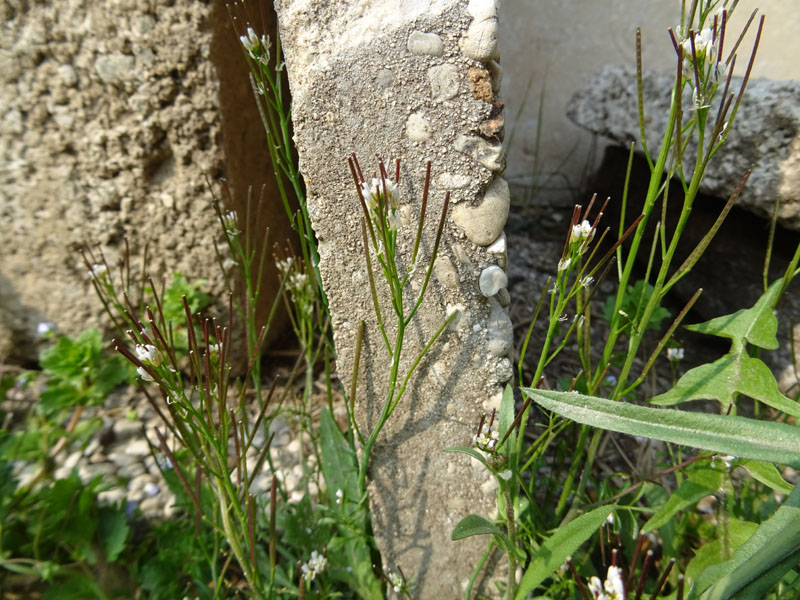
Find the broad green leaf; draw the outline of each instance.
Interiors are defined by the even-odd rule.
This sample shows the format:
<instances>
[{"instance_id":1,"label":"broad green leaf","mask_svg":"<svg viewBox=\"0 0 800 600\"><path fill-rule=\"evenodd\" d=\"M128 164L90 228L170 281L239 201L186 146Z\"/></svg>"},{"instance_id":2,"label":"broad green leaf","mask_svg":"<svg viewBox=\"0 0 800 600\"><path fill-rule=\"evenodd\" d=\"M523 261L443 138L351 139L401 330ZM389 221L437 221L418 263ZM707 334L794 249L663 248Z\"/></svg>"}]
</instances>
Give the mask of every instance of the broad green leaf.
<instances>
[{"instance_id":1,"label":"broad green leaf","mask_svg":"<svg viewBox=\"0 0 800 600\"><path fill-rule=\"evenodd\" d=\"M373 573L370 547L367 541L368 514L365 508L359 504L361 493L358 482L358 466L356 454L350 446L329 411L323 407L320 419L321 468L328 487L329 506L336 507L336 491L340 489L344 492L344 511L348 516L347 522L339 525L346 535L335 538L337 543L341 542L341 547L336 548L337 553L341 552L349 569L341 569L342 579L352 586L363 599L382 598L381 583Z\"/></svg>"},{"instance_id":2,"label":"broad green leaf","mask_svg":"<svg viewBox=\"0 0 800 600\"><path fill-rule=\"evenodd\" d=\"M483 535L490 534L504 536L506 532L502 528L482 517L474 514L470 514L462 519L454 528L450 538L454 541L477 535Z\"/></svg>"},{"instance_id":3,"label":"broad green leaf","mask_svg":"<svg viewBox=\"0 0 800 600\"><path fill-rule=\"evenodd\" d=\"M751 585L750 590L760 590L763 584L772 584L800 561L800 486L796 486L785 502L770 518L763 522L749 539L737 548L732 557L723 563L709 567L699 575L687 599L720 600L730 598Z\"/></svg>"},{"instance_id":4,"label":"broad green leaf","mask_svg":"<svg viewBox=\"0 0 800 600\"><path fill-rule=\"evenodd\" d=\"M724 474L714 469L707 468L693 471L689 476L670 497L667 501L643 526L642 531L646 533L659 528L669 521L679 512L693 506L702 498L714 494L722 484Z\"/></svg>"},{"instance_id":5,"label":"broad green leaf","mask_svg":"<svg viewBox=\"0 0 800 600\"><path fill-rule=\"evenodd\" d=\"M783 479L778 470L772 463L752 460L740 460L737 464L747 470L753 478L775 491L786 494L792 493L792 486Z\"/></svg>"},{"instance_id":6,"label":"broad green leaf","mask_svg":"<svg viewBox=\"0 0 800 600\"><path fill-rule=\"evenodd\" d=\"M336 505L336 492L341 489L349 501L345 506L354 507L353 503L358 501L360 494L358 486L358 467L356 455L350 446L330 413L327 409L323 409L320 418L320 426L321 466L327 486L329 501L332 506Z\"/></svg>"},{"instance_id":7,"label":"broad green leaf","mask_svg":"<svg viewBox=\"0 0 800 600\"><path fill-rule=\"evenodd\" d=\"M699 448L726 455L785 464L800 468L800 429L786 424L761 421L735 416L727 416L645 407L567 392L548 391L526 388L522 391L541 406L577 422L617 432L648 437L678 444Z\"/></svg>"},{"instance_id":8,"label":"broad green leaf","mask_svg":"<svg viewBox=\"0 0 800 600\"><path fill-rule=\"evenodd\" d=\"M673 389L650 400L653 405L674 405L692 400L705 399L716 399L722 404L723 412L727 412L729 407L735 400L738 393L757 400L775 409L790 415L800 417L800 405L781 394L776 381L771 371L760 359L749 357L742 353L737 355L728 354L712 363L705 364L687 371L680 379Z\"/></svg>"},{"instance_id":9,"label":"broad green leaf","mask_svg":"<svg viewBox=\"0 0 800 600\"><path fill-rule=\"evenodd\" d=\"M459 453L466 454L474 458L480 462L488 469L490 469L489 465L485 457L482 453L475 449L470 447L460 446L455 446L444 449L444 452Z\"/></svg>"},{"instance_id":10,"label":"broad green leaf","mask_svg":"<svg viewBox=\"0 0 800 600\"><path fill-rule=\"evenodd\" d=\"M722 540L718 538L705 544L698 549L686 568L685 574L687 579L693 581L708 567L721 563L730 558L730 554L726 554ZM732 549L737 548L747 541L758 528L758 524L729 517L728 526L728 547ZM729 549L729 553L733 551Z\"/></svg>"},{"instance_id":11,"label":"broad green leaf","mask_svg":"<svg viewBox=\"0 0 800 600\"><path fill-rule=\"evenodd\" d=\"M778 323L773 311L779 296L782 280L778 280L771 285L754 306L748 309L742 309L732 314L718 317L702 323L685 327L692 331L732 339L734 348L743 348L745 341L764 349L777 349L779 345L776 336Z\"/></svg>"},{"instance_id":12,"label":"broad green leaf","mask_svg":"<svg viewBox=\"0 0 800 600\"><path fill-rule=\"evenodd\" d=\"M106 558L110 563L117 559L124 548L130 529L128 525L124 510L119 509L111 506L104 506L99 509L98 527L97 533L104 551Z\"/></svg>"},{"instance_id":13,"label":"broad green leaf","mask_svg":"<svg viewBox=\"0 0 800 600\"><path fill-rule=\"evenodd\" d=\"M568 557L574 554L583 543L597 531L616 507L616 505L609 505L597 508L558 528L554 534L543 543L524 574L517 590L515 599L520 600L533 591L559 568L563 565Z\"/></svg>"}]
</instances>

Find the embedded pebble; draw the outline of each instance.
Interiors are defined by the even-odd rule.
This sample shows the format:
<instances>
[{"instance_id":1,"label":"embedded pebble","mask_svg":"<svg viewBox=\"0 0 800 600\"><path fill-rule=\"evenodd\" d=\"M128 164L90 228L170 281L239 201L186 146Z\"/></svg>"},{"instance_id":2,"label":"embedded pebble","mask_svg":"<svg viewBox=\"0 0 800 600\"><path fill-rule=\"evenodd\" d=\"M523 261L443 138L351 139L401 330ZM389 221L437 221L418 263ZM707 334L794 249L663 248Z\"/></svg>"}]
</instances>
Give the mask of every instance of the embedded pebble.
<instances>
[{"instance_id":1,"label":"embedded pebble","mask_svg":"<svg viewBox=\"0 0 800 600\"><path fill-rule=\"evenodd\" d=\"M134 66L134 58L133 56L117 53L113 54L99 56L94 64L95 70L102 81L107 84L116 84L121 82L130 76Z\"/></svg>"},{"instance_id":2,"label":"embedded pebble","mask_svg":"<svg viewBox=\"0 0 800 600\"><path fill-rule=\"evenodd\" d=\"M426 33L419 31L413 31L409 36L407 44L407 48L412 54L421 55L442 56L444 49L442 39L437 35L433 33Z\"/></svg>"},{"instance_id":3,"label":"embedded pebble","mask_svg":"<svg viewBox=\"0 0 800 600\"><path fill-rule=\"evenodd\" d=\"M495 378L495 382L500 384L504 383L513 377L513 366L511 362L508 358L503 358L496 363L494 372Z\"/></svg>"},{"instance_id":4,"label":"embedded pebble","mask_svg":"<svg viewBox=\"0 0 800 600\"><path fill-rule=\"evenodd\" d=\"M455 149L474 158L477 162L491 171L497 173L501 173L505 170L506 164L506 155L502 143L492 143L478 136L461 134L457 137L454 144Z\"/></svg>"},{"instance_id":5,"label":"embedded pebble","mask_svg":"<svg viewBox=\"0 0 800 600\"><path fill-rule=\"evenodd\" d=\"M129 442L126 447L125 451L129 454L135 456L145 456L150 454L150 448L149 444L146 439L136 439Z\"/></svg>"},{"instance_id":6,"label":"embedded pebble","mask_svg":"<svg viewBox=\"0 0 800 600\"><path fill-rule=\"evenodd\" d=\"M491 301L491 305L489 318L487 324L487 350L493 357L504 357L511 349L513 345L513 324L507 313L498 302Z\"/></svg>"},{"instance_id":7,"label":"embedded pebble","mask_svg":"<svg viewBox=\"0 0 800 600\"><path fill-rule=\"evenodd\" d=\"M455 97L458 93L459 89L459 74L456 66L448 63L432 67L428 69L428 78L431 88L433 99L439 102Z\"/></svg>"},{"instance_id":8,"label":"embedded pebble","mask_svg":"<svg viewBox=\"0 0 800 600\"><path fill-rule=\"evenodd\" d=\"M488 70L490 71L492 84L492 89L494 94L500 93L503 76L503 71L502 67L497 61L492 60L487 63Z\"/></svg>"},{"instance_id":9,"label":"embedded pebble","mask_svg":"<svg viewBox=\"0 0 800 600\"><path fill-rule=\"evenodd\" d=\"M435 177L434 182L437 187L445 189L460 189L468 187L472 184L473 178L467 175L463 175L447 173L443 173Z\"/></svg>"},{"instance_id":10,"label":"embedded pebble","mask_svg":"<svg viewBox=\"0 0 800 600\"><path fill-rule=\"evenodd\" d=\"M436 258L434 265L434 275L439 283L443 286L450 288L457 288L459 283L458 273L450 259L445 255L440 253Z\"/></svg>"},{"instance_id":11,"label":"embedded pebble","mask_svg":"<svg viewBox=\"0 0 800 600\"><path fill-rule=\"evenodd\" d=\"M474 18L461 41L461 49L468 57L485 62L499 59L498 34L497 4L495 0L470 0L467 10Z\"/></svg>"},{"instance_id":12,"label":"embedded pebble","mask_svg":"<svg viewBox=\"0 0 800 600\"><path fill-rule=\"evenodd\" d=\"M484 269L481 273L479 279L479 287L482 294L486 297L490 297L494 296L502 289L506 288L508 284L508 277L504 270L498 266L493 265Z\"/></svg>"},{"instance_id":13,"label":"embedded pebble","mask_svg":"<svg viewBox=\"0 0 800 600\"><path fill-rule=\"evenodd\" d=\"M430 126L429 124L421 112L411 113L407 120L406 127L406 135L413 141L426 141L430 136Z\"/></svg>"},{"instance_id":14,"label":"embedded pebble","mask_svg":"<svg viewBox=\"0 0 800 600\"><path fill-rule=\"evenodd\" d=\"M510 205L510 194L507 182L502 178L496 178L487 187L481 202L478 206L460 205L455 207L452 212L453 221L462 229L469 240L479 246L486 246L495 241L502 231L508 217Z\"/></svg>"}]
</instances>

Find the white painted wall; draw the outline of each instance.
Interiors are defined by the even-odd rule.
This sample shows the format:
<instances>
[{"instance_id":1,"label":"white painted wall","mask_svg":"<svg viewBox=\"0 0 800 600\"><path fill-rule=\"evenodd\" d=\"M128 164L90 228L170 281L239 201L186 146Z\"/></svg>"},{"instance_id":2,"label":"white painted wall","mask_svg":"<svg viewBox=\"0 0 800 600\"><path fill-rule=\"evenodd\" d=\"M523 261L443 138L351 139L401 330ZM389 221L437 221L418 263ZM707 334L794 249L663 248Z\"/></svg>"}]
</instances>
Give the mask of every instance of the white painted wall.
<instances>
[{"instance_id":1,"label":"white painted wall","mask_svg":"<svg viewBox=\"0 0 800 600\"><path fill-rule=\"evenodd\" d=\"M581 190L581 173L601 158L602 150L598 148L593 162L589 156L592 137L565 118L565 106L571 96L605 64L635 64L635 28L642 26L644 69L673 70L676 57L667 33L667 27L678 25L681 7L681 0L502 0L500 24L502 65L504 70L502 93L506 106L506 142L509 150L508 177L512 182L532 181L539 189L533 200L543 203L583 199L572 196ZM727 31L738 34L751 12L758 7L767 17L753 76L775 79L800 79L800 0L740 0ZM755 26L751 26L751 33L741 46L736 74L743 74L746 55L752 46ZM534 164L537 128L540 132L538 164ZM542 94L543 100L541 122L538 116Z\"/></svg>"}]
</instances>

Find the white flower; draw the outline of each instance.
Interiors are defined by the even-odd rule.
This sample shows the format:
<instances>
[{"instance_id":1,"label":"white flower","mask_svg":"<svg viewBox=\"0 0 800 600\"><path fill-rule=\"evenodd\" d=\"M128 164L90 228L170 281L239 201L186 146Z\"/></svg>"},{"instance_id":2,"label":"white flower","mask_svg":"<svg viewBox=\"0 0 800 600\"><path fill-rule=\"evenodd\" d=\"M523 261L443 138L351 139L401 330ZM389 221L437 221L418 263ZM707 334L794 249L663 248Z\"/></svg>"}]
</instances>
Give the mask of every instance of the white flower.
<instances>
[{"instance_id":1,"label":"white flower","mask_svg":"<svg viewBox=\"0 0 800 600\"><path fill-rule=\"evenodd\" d=\"M387 178L385 180L381 178L372 178L371 183L363 182L361 186L364 199L371 211L374 210L378 204L379 199L382 199L395 211L399 205L399 200L398 185Z\"/></svg>"},{"instance_id":2,"label":"white flower","mask_svg":"<svg viewBox=\"0 0 800 600\"><path fill-rule=\"evenodd\" d=\"M404 582L400 575L390 570L387 576L388 581L392 588L395 593L399 593L403 588Z\"/></svg>"},{"instance_id":3,"label":"white flower","mask_svg":"<svg viewBox=\"0 0 800 600\"><path fill-rule=\"evenodd\" d=\"M337 489L336 493L336 497L337 497L336 503L340 505L343 503L343 498L344 494L342 489Z\"/></svg>"},{"instance_id":4,"label":"white flower","mask_svg":"<svg viewBox=\"0 0 800 600\"><path fill-rule=\"evenodd\" d=\"M160 365L163 360L163 355L155 346L147 344L137 344L135 350L138 358L142 363L154 366Z\"/></svg>"},{"instance_id":5,"label":"white flower","mask_svg":"<svg viewBox=\"0 0 800 600\"><path fill-rule=\"evenodd\" d=\"M219 355L221 352L221 344L219 343L212 343L214 344L209 344L208 351L209 351L209 355L212 356Z\"/></svg>"},{"instance_id":6,"label":"white flower","mask_svg":"<svg viewBox=\"0 0 800 600\"><path fill-rule=\"evenodd\" d=\"M490 452L494 450L499 440L499 433L495 430L491 430L489 424L484 423L479 434L476 434L473 438L473 442L478 448L487 452Z\"/></svg>"},{"instance_id":7,"label":"white flower","mask_svg":"<svg viewBox=\"0 0 800 600\"><path fill-rule=\"evenodd\" d=\"M393 231L397 231L399 227L399 221L400 221L398 213L395 209L389 209L387 213L387 223L389 230Z\"/></svg>"},{"instance_id":8,"label":"white flower","mask_svg":"<svg viewBox=\"0 0 800 600\"><path fill-rule=\"evenodd\" d=\"M246 35L240 36L240 40L246 50L251 53L258 48L259 43L259 39L252 27L248 27L246 31Z\"/></svg>"},{"instance_id":9,"label":"white flower","mask_svg":"<svg viewBox=\"0 0 800 600\"><path fill-rule=\"evenodd\" d=\"M88 272L89 278L99 280L104 278L107 274L108 268L103 264L93 264Z\"/></svg>"},{"instance_id":10,"label":"white flower","mask_svg":"<svg viewBox=\"0 0 800 600\"><path fill-rule=\"evenodd\" d=\"M52 332L55 330L55 325L51 322L40 322L37 326L37 335L43 336Z\"/></svg>"},{"instance_id":11,"label":"white flower","mask_svg":"<svg viewBox=\"0 0 800 600\"><path fill-rule=\"evenodd\" d=\"M585 288L588 289L594 281L594 278L590 276L584 276L580 281L580 285Z\"/></svg>"},{"instance_id":12,"label":"white flower","mask_svg":"<svg viewBox=\"0 0 800 600\"><path fill-rule=\"evenodd\" d=\"M557 269L559 272L566 271L569 267L571 264L571 258L564 258L560 260L559 261Z\"/></svg>"},{"instance_id":13,"label":"white flower","mask_svg":"<svg viewBox=\"0 0 800 600\"><path fill-rule=\"evenodd\" d=\"M583 220L581 223L573 226L570 236L570 242L575 243L589 241L594 237L594 232L591 225L587 220Z\"/></svg>"},{"instance_id":14,"label":"white flower","mask_svg":"<svg viewBox=\"0 0 800 600\"><path fill-rule=\"evenodd\" d=\"M606 579L602 584L598 577L594 576L590 579L588 586L594 600L625 600L625 596L624 585L622 577L622 571L619 567L613 566L609 566Z\"/></svg>"},{"instance_id":15,"label":"white flower","mask_svg":"<svg viewBox=\"0 0 800 600\"><path fill-rule=\"evenodd\" d=\"M604 584L607 600L625 600L625 595L624 584L622 576L622 570L618 567L614 566L610 566L607 572L607 576Z\"/></svg>"},{"instance_id":16,"label":"white flower","mask_svg":"<svg viewBox=\"0 0 800 600\"><path fill-rule=\"evenodd\" d=\"M669 361L681 361L684 357L684 348L668 348L667 351L666 356Z\"/></svg>"},{"instance_id":17,"label":"white flower","mask_svg":"<svg viewBox=\"0 0 800 600\"><path fill-rule=\"evenodd\" d=\"M498 473L498 477L499 477L505 481L509 481L510 480L512 476L512 471L509 469L507 469L503 471Z\"/></svg>"},{"instance_id":18,"label":"white flower","mask_svg":"<svg viewBox=\"0 0 800 600\"><path fill-rule=\"evenodd\" d=\"M222 225L227 232L233 234L237 232L237 215L236 211L231 210L221 216Z\"/></svg>"},{"instance_id":19,"label":"white flower","mask_svg":"<svg viewBox=\"0 0 800 600\"><path fill-rule=\"evenodd\" d=\"M143 381L154 381L154 380L144 367L138 367L136 370L138 375L142 378Z\"/></svg>"},{"instance_id":20,"label":"white flower","mask_svg":"<svg viewBox=\"0 0 800 600\"><path fill-rule=\"evenodd\" d=\"M320 555L316 550L311 553L309 561L302 565L301 569L304 576L307 581L313 581L316 576L324 570L327 564L327 559L322 555Z\"/></svg>"}]
</instances>

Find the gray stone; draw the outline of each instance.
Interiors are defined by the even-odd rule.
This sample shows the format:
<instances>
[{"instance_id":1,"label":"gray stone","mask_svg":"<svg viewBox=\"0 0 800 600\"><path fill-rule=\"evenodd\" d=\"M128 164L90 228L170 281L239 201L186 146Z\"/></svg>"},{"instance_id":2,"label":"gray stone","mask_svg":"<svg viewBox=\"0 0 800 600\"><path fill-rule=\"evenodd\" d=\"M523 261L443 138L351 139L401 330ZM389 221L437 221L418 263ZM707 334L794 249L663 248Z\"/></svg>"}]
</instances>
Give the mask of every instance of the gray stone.
<instances>
[{"instance_id":1,"label":"gray stone","mask_svg":"<svg viewBox=\"0 0 800 600\"><path fill-rule=\"evenodd\" d=\"M454 222L463 229L468 239L479 246L486 246L492 243L501 235L508 216L510 205L510 194L507 182L502 178L497 178L486 188L482 201L476 206L470 206L460 205L455 207L452 212Z\"/></svg>"},{"instance_id":2,"label":"gray stone","mask_svg":"<svg viewBox=\"0 0 800 600\"><path fill-rule=\"evenodd\" d=\"M739 111L722 148L710 161L700 190L704 193L726 199L735 191L747 170L753 169L743 193L736 204L766 218L771 215L776 197L781 196L781 206L778 218L784 226L800 230L800 106L797 101L800 96L800 81L749 80ZM607 66L573 97L568 107L568 116L577 124L591 131L605 136L627 147L640 137L637 116L636 75L632 68ZM668 115L673 74L651 74L644 76L644 95L648 142L652 152L658 152L654 146L664 133ZM690 147L686 160L690 173L694 160L695 148ZM742 79L733 77L731 89L738 90ZM683 101L688 108L692 105L691 95L687 93Z\"/></svg>"},{"instance_id":3,"label":"gray stone","mask_svg":"<svg viewBox=\"0 0 800 600\"><path fill-rule=\"evenodd\" d=\"M458 94L459 90L460 77L458 70L455 65L448 63L435 66L428 69L428 78L433 99L438 102L453 98Z\"/></svg>"},{"instance_id":4,"label":"gray stone","mask_svg":"<svg viewBox=\"0 0 800 600\"><path fill-rule=\"evenodd\" d=\"M508 284L508 278L504 270L498 266L492 265L482 271L479 278L479 287L483 295L487 297L495 296L501 289L505 289Z\"/></svg>"},{"instance_id":5,"label":"gray stone","mask_svg":"<svg viewBox=\"0 0 800 600\"><path fill-rule=\"evenodd\" d=\"M461 41L461 49L467 56L483 62L499 59L498 32L498 4L492 0L470 0L467 10L473 19L467 31Z\"/></svg>"},{"instance_id":6,"label":"gray stone","mask_svg":"<svg viewBox=\"0 0 800 600\"><path fill-rule=\"evenodd\" d=\"M98 75L103 82L109 84L117 84L132 76L131 72L133 68L135 60L133 56L117 53L109 55L102 55L97 58L95 62L95 69Z\"/></svg>"},{"instance_id":7,"label":"gray stone","mask_svg":"<svg viewBox=\"0 0 800 600\"><path fill-rule=\"evenodd\" d=\"M487 326L487 350L491 356L500 358L506 356L513 346L513 325L506 310L497 302L491 302L490 316Z\"/></svg>"},{"instance_id":8,"label":"gray stone","mask_svg":"<svg viewBox=\"0 0 800 600\"><path fill-rule=\"evenodd\" d=\"M419 112L415 112L410 115L407 121L406 132L409 138L413 141L426 141L430 136L430 126L423 114Z\"/></svg>"},{"instance_id":9,"label":"gray stone","mask_svg":"<svg viewBox=\"0 0 800 600\"><path fill-rule=\"evenodd\" d=\"M421 55L442 56L444 50L444 46L441 38L437 35L433 33L426 33L418 31L413 31L409 36L407 46L408 50L413 54Z\"/></svg>"},{"instance_id":10,"label":"gray stone","mask_svg":"<svg viewBox=\"0 0 800 600\"><path fill-rule=\"evenodd\" d=\"M501 173L505 170L506 162L506 158L505 151L501 143L492 143L480 137L472 135L459 135L455 141L455 148L460 152L467 154L489 170L497 173Z\"/></svg>"}]
</instances>

